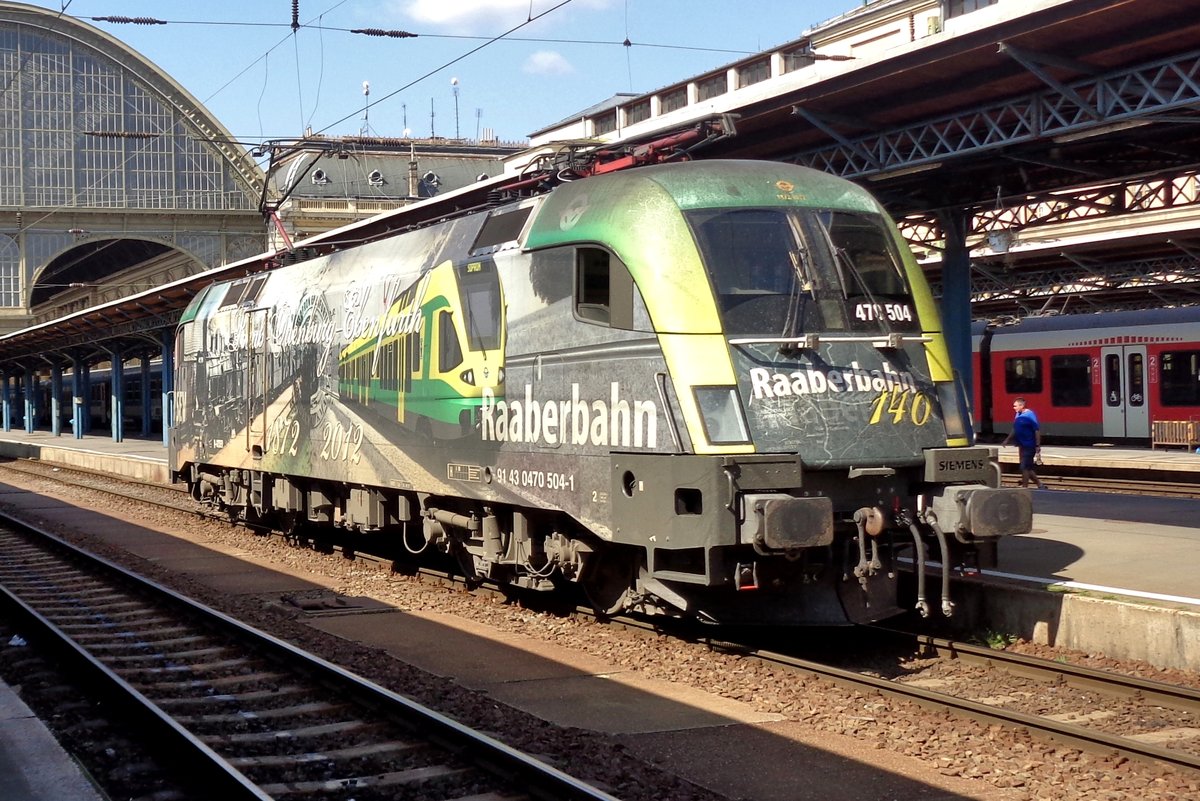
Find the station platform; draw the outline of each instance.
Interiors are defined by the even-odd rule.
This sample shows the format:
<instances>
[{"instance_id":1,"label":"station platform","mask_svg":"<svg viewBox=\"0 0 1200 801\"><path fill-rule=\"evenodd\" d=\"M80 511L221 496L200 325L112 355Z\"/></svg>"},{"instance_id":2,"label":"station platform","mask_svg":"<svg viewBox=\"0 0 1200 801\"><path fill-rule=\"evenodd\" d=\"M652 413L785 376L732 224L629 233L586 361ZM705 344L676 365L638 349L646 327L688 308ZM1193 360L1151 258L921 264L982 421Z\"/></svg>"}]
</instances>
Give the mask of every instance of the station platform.
<instances>
[{"instance_id":1,"label":"station platform","mask_svg":"<svg viewBox=\"0 0 1200 801\"><path fill-rule=\"evenodd\" d=\"M1086 446L1064 446L1044 445L1041 450L1043 466L1047 475L1059 472L1068 474L1089 472L1093 474L1142 475L1162 478L1169 477L1177 481L1195 479L1200 497L1200 454L1184 449L1117 448L1104 445ZM1019 460L1018 447L990 445L998 450L999 461L1003 467L1015 470Z\"/></svg>"},{"instance_id":2,"label":"station platform","mask_svg":"<svg viewBox=\"0 0 1200 801\"><path fill-rule=\"evenodd\" d=\"M62 748L54 736L19 697L12 687L0 681L0 798L11 801L102 801L102 797L74 759Z\"/></svg>"},{"instance_id":3,"label":"station platform","mask_svg":"<svg viewBox=\"0 0 1200 801\"><path fill-rule=\"evenodd\" d=\"M970 598L957 616L977 627L1011 633L1031 641L1145 661L1164 667L1200 670L1200 585L1196 581L1191 556L1200 550L1200 498L1158 498L1116 494L1033 490L1034 524L1031 533L1001 541L998 568L955 577L956 592ZM128 439L119 443L106 436L56 437L47 432L20 432L0 432L0 458L31 458L159 483L167 482L166 450L160 439ZM1170 473L1200 483L1200 456L1191 452L1046 446L1041 452L1046 465L1088 465L1127 472ZM1001 465L1016 465L1016 447L1000 447ZM931 607L938 611L937 577L930 577L928 592Z\"/></svg>"},{"instance_id":4,"label":"station platform","mask_svg":"<svg viewBox=\"0 0 1200 801\"><path fill-rule=\"evenodd\" d=\"M14 431L0 432L0 458L28 458L151 482L167 483L169 479L167 464L167 450L159 436L148 439L130 438L117 442L107 435L87 435L78 439L69 434L56 436L48 431Z\"/></svg>"}]
</instances>

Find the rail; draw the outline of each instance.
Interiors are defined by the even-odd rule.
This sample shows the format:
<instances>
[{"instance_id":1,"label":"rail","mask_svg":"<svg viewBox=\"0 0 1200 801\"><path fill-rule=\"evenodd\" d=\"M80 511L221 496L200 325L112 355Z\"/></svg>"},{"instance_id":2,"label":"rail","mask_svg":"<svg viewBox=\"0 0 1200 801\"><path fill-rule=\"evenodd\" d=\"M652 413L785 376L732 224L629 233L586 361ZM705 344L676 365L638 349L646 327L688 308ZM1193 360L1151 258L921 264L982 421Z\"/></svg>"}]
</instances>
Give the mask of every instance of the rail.
<instances>
[{"instance_id":1,"label":"rail","mask_svg":"<svg viewBox=\"0 0 1200 801\"><path fill-rule=\"evenodd\" d=\"M460 795L463 787L522 788L534 797L595 801L615 801L614 797L500 742L331 663L7 515L0 515L0 597L45 639L51 640L140 723L187 753L182 760L208 797L263 800L298 791L320 794L332 785L367 787L446 780L446 788L426 788L426 797L437 797L437 791ZM373 733L353 748L321 752L316 761L351 773L343 780L297 781L297 774L315 758L297 739L342 729ZM292 689L311 702L245 716L261 693L261 681ZM217 730L212 726L226 720L260 720L267 731ZM388 762L391 752L412 753L415 748L428 749L427 765L413 767L403 760ZM230 703L236 714L212 714L196 705ZM196 686L223 689L192 698ZM363 757L379 754L381 761L366 766ZM373 724L378 718L397 724L395 729ZM304 721L304 728L288 727L291 720Z\"/></svg>"}]
</instances>

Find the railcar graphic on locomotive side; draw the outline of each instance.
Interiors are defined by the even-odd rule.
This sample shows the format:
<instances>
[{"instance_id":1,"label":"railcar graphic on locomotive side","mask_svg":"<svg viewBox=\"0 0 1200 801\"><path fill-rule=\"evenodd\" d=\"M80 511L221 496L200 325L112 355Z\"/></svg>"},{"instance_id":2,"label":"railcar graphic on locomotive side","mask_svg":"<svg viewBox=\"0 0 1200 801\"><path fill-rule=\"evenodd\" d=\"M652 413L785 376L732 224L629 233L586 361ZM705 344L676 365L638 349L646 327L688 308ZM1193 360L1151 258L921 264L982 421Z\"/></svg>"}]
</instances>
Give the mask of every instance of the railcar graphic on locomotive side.
<instances>
[{"instance_id":1,"label":"railcar graphic on locomotive side","mask_svg":"<svg viewBox=\"0 0 1200 801\"><path fill-rule=\"evenodd\" d=\"M974 446L964 397L951 370L929 288L894 227L868 193L848 182L791 164L710 161L644 166L557 183L549 190L237 281L212 286L189 307L180 324L171 469L199 499L236 517L281 526L321 523L390 535L455 555L469 575L531 588L578 580L598 607L688 614L716 621L822 624L881 619L897 612L896 559L930 547L946 565L1031 527L1029 493L998 487L999 472L990 449Z\"/></svg>"}]
</instances>

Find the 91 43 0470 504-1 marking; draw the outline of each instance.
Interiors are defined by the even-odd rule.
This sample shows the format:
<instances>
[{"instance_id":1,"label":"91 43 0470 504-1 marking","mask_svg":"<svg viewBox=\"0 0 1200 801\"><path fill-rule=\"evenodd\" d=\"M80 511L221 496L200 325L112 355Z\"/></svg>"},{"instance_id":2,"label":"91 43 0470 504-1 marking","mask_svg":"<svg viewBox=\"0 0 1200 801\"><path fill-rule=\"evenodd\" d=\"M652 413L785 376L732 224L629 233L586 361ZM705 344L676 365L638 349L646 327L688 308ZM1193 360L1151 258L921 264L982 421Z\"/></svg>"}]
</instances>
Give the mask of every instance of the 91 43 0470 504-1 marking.
<instances>
[{"instance_id":1,"label":"91 43 0470 504-1 marking","mask_svg":"<svg viewBox=\"0 0 1200 801\"><path fill-rule=\"evenodd\" d=\"M575 491L575 474L554 471L532 470L500 467L494 470L494 476L497 483L518 487L559 490Z\"/></svg>"}]
</instances>

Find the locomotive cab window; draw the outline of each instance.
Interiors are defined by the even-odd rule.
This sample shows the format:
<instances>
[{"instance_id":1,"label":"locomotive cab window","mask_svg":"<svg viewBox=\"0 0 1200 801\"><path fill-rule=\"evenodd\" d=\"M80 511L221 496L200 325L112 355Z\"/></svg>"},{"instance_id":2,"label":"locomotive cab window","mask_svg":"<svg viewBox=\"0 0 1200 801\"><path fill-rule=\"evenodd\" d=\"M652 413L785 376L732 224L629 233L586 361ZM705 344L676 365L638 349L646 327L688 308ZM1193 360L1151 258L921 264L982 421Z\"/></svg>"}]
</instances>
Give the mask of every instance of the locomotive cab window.
<instances>
[{"instance_id":1,"label":"locomotive cab window","mask_svg":"<svg viewBox=\"0 0 1200 801\"><path fill-rule=\"evenodd\" d=\"M812 212L777 208L705 209L686 213L703 260L728 334L789 337L820 331L915 332L921 328L894 241L881 216L839 211Z\"/></svg>"}]
</instances>

